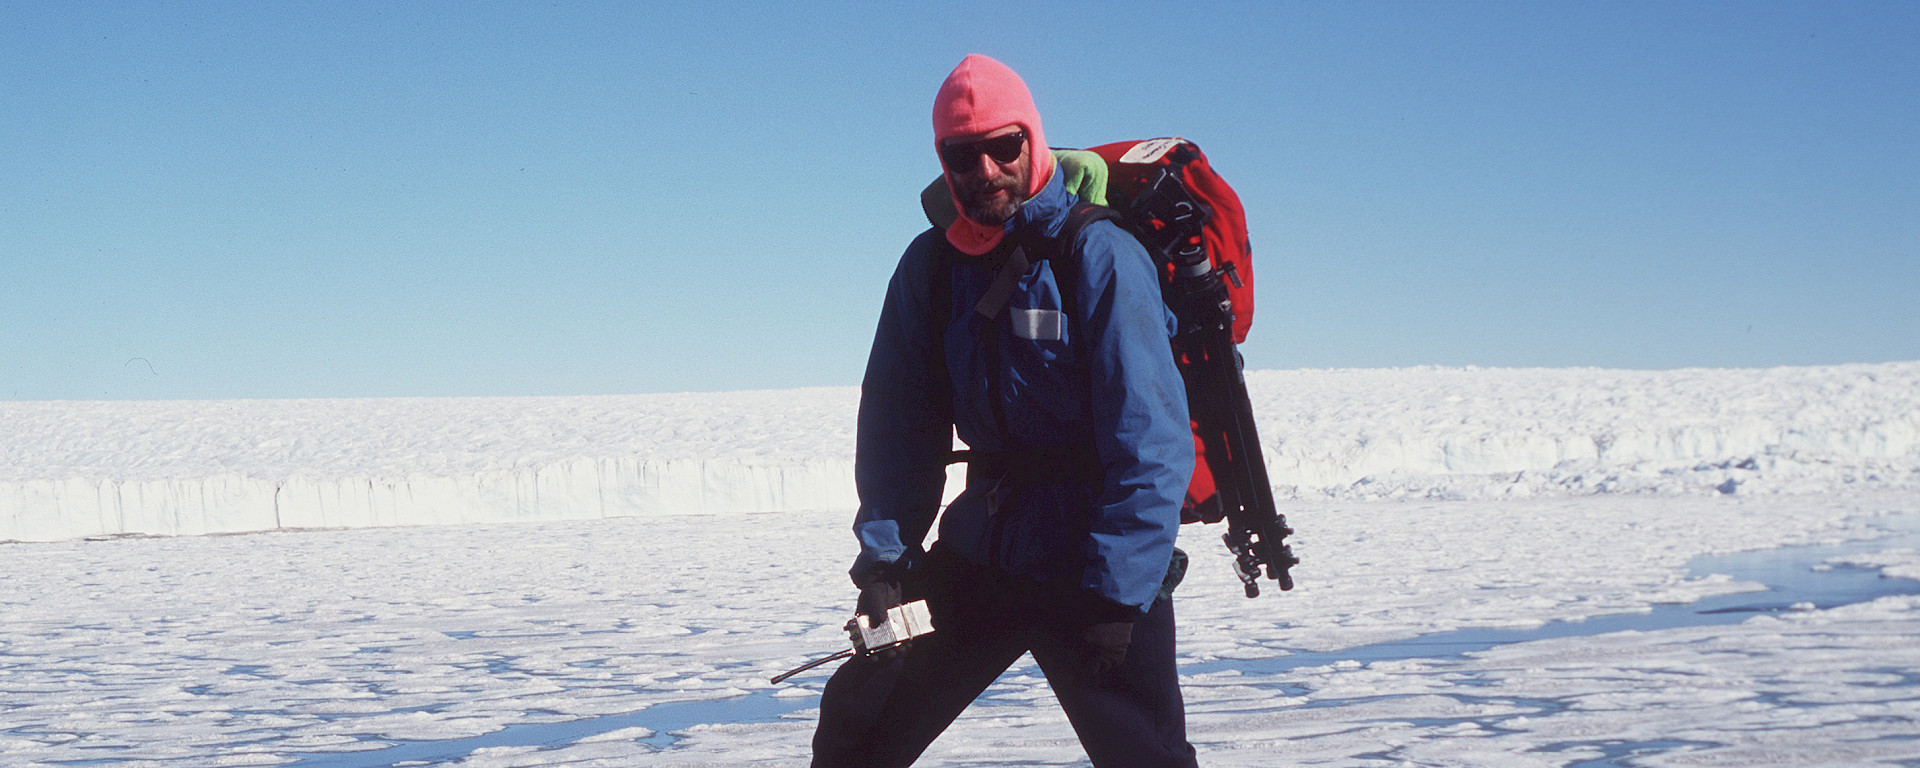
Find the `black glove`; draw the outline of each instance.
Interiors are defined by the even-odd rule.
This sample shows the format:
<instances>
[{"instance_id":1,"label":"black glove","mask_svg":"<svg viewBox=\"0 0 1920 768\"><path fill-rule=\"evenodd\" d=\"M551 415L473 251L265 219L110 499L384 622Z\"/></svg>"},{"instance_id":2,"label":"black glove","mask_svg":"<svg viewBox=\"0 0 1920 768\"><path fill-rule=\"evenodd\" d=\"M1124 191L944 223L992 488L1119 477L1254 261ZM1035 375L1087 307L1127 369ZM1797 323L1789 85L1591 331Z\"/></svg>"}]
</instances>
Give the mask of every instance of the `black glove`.
<instances>
[{"instance_id":1,"label":"black glove","mask_svg":"<svg viewBox=\"0 0 1920 768\"><path fill-rule=\"evenodd\" d=\"M1095 624L1085 630L1082 637L1088 646L1088 667L1095 675L1104 675L1117 669L1125 659L1130 645L1134 622L1127 621Z\"/></svg>"},{"instance_id":2,"label":"black glove","mask_svg":"<svg viewBox=\"0 0 1920 768\"><path fill-rule=\"evenodd\" d=\"M1084 644L1088 669L1096 675L1104 675L1117 669L1125 659L1129 649L1137 611L1130 607L1117 604L1089 592L1085 607L1086 628L1081 632L1081 640Z\"/></svg>"},{"instance_id":3,"label":"black glove","mask_svg":"<svg viewBox=\"0 0 1920 768\"><path fill-rule=\"evenodd\" d=\"M904 604L903 581L905 569L897 563L878 563L863 578L860 584L860 592L855 613L873 618L872 624L885 623L887 611Z\"/></svg>"},{"instance_id":4,"label":"black glove","mask_svg":"<svg viewBox=\"0 0 1920 768\"><path fill-rule=\"evenodd\" d=\"M887 622L887 611L904 604L903 585L905 568L896 562L878 564L860 579L860 593L856 606L856 613L868 617L870 626ZM892 663L903 656L909 642L872 652L870 656L883 663Z\"/></svg>"}]
</instances>

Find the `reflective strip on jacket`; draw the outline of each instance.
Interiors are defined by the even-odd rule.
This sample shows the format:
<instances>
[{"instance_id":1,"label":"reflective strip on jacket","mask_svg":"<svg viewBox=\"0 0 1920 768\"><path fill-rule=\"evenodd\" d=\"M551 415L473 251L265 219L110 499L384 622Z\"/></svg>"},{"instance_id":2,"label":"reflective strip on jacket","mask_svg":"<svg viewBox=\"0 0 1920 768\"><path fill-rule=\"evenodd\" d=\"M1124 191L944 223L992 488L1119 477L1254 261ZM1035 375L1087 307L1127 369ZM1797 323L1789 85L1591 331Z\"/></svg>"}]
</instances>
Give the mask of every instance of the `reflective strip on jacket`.
<instances>
[{"instance_id":1,"label":"reflective strip on jacket","mask_svg":"<svg viewBox=\"0 0 1920 768\"><path fill-rule=\"evenodd\" d=\"M939 540L972 563L1043 581L1079 572L1079 585L1117 603L1146 609L1167 572L1194 457L1184 385L1168 347L1175 320L1161 299L1157 268L1136 240L1110 222L1099 221L1083 230L1073 318L1062 318L1061 290L1050 261L1038 258L1018 282L1006 308L991 322L972 310L994 276L990 268L963 256L952 270L941 269L934 243L940 231L931 229L911 243L891 278L862 387L855 466L860 506L853 529L862 547L852 573L857 578L877 563L914 560L938 512L953 429L972 450L995 452L1092 445L1103 472L1101 482L1020 483L1005 491L991 517L985 487L970 487L940 515ZM1023 234L1053 237L1075 201L1055 174L1039 195L1023 205L1012 223ZM938 388L929 319L930 289L935 279L952 280L953 321L944 328L945 357L953 387L951 399ZM983 334L991 323L999 337L998 366ZM997 398L1005 419L1003 432L989 399Z\"/></svg>"}]
</instances>

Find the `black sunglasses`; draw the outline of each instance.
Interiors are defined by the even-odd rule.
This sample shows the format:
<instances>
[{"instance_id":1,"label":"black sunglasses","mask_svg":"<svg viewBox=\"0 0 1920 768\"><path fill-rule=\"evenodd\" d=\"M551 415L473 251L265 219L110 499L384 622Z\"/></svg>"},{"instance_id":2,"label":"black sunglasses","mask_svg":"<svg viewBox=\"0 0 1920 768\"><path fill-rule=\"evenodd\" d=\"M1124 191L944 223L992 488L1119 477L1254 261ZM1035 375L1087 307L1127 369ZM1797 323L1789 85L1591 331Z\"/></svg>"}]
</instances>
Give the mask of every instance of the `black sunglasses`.
<instances>
[{"instance_id":1,"label":"black sunglasses","mask_svg":"<svg viewBox=\"0 0 1920 768\"><path fill-rule=\"evenodd\" d=\"M996 162L1003 164L1013 162L1021 155L1027 140L1027 134L1022 130L1007 135L978 141L943 145L938 152L946 169L963 172L975 168L979 155L985 154Z\"/></svg>"}]
</instances>

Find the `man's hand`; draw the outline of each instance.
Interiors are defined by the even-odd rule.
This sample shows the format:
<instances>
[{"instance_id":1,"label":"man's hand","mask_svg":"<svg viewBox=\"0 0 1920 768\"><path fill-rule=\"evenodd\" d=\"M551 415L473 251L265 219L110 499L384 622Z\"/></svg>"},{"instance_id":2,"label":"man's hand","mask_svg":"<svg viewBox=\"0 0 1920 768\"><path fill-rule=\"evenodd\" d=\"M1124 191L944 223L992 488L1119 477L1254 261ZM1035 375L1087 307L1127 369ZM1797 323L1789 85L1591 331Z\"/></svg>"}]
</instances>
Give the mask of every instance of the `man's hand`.
<instances>
[{"instance_id":1,"label":"man's hand","mask_svg":"<svg viewBox=\"0 0 1920 768\"><path fill-rule=\"evenodd\" d=\"M1134 622L1139 614L1134 608L1121 605L1089 592L1083 602L1085 628L1081 633L1088 669L1098 676L1112 672L1124 662L1130 646Z\"/></svg>"},{"instance_id":2,"label":"man's hand","mask_svg":"<svg viewBox=\"0 0 1920 768\"><path fill-rule=\"evenodd\" d=\"M902 583L905 569L897 563L882 563L875 566L865 577L860 586L860 593L856 607L856 613L870 617L874 624L885 622L887 611L903 604L904 600Z\"/></svg>"},{"instance_id":3,"label":"man's hand","mask_svg":"<svg viewBox=\"0 0 1920 768\"><path fill-rule=\"evenodd\" d=\"M1132 621L1096 623L1083 632L1082 638L1088 647L1088 667L1095 675L1104 675L1117 669L1124 660L1129 649L1134 625Z\"/></svg>"},{"instance_id":4,"label":"man's hand","mask_svg":"<svg viewBox=\"0 0 1920 768\"><path fill-rule=\"evenodd\" d=\"M877 625L887 622L887 611L904 604L903 583L905 568L898 563L879 563L865 576L860 586L860 593L856 606L856 614L869 617L871 625ZM871 653L880 661L891 662L904 654L908 642Z\"/></svg>"}]
</instances>

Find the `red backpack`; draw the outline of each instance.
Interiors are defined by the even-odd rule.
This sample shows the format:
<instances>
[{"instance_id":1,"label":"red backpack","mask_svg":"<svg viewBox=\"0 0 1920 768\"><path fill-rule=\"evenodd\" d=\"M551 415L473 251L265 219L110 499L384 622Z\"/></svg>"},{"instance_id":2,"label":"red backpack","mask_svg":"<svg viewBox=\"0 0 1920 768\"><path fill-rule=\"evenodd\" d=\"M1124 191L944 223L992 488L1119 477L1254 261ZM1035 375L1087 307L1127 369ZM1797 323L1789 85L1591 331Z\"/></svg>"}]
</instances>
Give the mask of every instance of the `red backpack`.
<instances>
[{"instance_id":1,"label":"red backpack","mask_svg":"<svg viewBox=\"0 0 1920 768\"><path fill-rule=\"evenodd\" d=\"M1240 496L1255 490L1227 491L1233 498L1223 498L1217 477L1234 477L1233 460L1261 460L1260 456L1236 457L1221 434L1224 403L1214 402L1226 396L1201 375L1212 353L1191 338L1192 324L1223 316L1207 306L1194 307L1194 297L1182 297L1179 277L1201 275L1211 268L1226 291L1224 296L1198 296L1200 304L1224 300L1233 344L1244 342L1254 311L1253 272L1244 209L1235 191L1214 171L1197 145L1178 137L1105 144L1088 149L1106 165L1105 204L1121 214L1117 221L1137 237L1163 270L1163 294L1180 319L1182 333L1174 342L1174 354L1188 385L1190 418L1195 438L1196 464L1182 510L1182 522L1215 522L1223 518ZM1234 376L1238 375L1238 359L1234 359Z\"/></svg>"},{"instance_id":2,"label":"red backpack","mask_svg":"<svg viewBox=\"0 0 1920 768\"><path fill-rule=\"evenodd\" d=\"M1226 282L1231 304L1233 343L1245 341L1254 311L1254 278L1244 209L1236 193L1210 166L1204 154L1195 144L1177 137L1107 144L1088 149L1105 160L1108 172L1106 187L1107 206L1121 211L1131 231L1168 271L1168 282L1181 253L1202 252Z\"/></svg>"}]
</instances>

